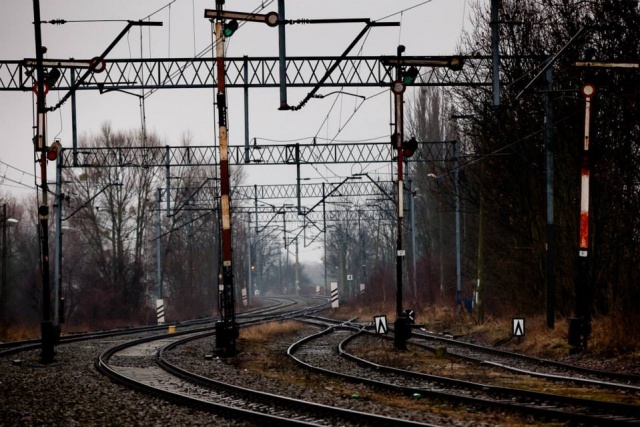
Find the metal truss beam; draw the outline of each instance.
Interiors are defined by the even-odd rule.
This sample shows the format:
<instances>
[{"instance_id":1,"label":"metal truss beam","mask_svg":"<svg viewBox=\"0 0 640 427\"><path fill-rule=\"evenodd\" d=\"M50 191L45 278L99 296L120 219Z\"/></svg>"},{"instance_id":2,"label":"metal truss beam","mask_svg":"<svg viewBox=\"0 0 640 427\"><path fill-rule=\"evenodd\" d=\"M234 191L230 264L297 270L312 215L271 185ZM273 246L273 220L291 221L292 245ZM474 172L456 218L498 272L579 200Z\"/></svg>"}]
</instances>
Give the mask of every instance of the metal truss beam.
<instances>
[{"instance_id":1,"label":"metal truss beam","mask_svg":"<svg viewBox=\"0 0 640 427\"><path fill-rule=\"evenodd\" d=\"M287 224L296 224L300 227L308 226L314 224L318 227L322 227L323 221L330 222L343 222L355 220L359 212L362 220L369 221L385 220L391 223L396 220L391 215L392 211L386 212L374 208L354 210L344 209L337 209L327 210L324 214L320 211L307 212L304 214L298 214L296 210L275 211L270 208L260 207L257 212L258 216L258 224L263 227L270 225L277 227L282 224L282 216L285 215ZM245 221L241 218L246 214L256 215L256 211L254 207L246 206L232 206L231 212L239 218L238 221ZM215 210L213 206L200 206L193 204L183 207L182 211L195 211L199 212ZM255 220L255 215L252 219L252 225Z\"/></svg>"},{"instance_id":2,"label":"metal truss beam","mask_svg":"<svg viewBox=\"0 0 640 427\"><path fill-rule=\"evenodd\" d=\"M266 208L260 208L258 211L258 222L262 227L271 225L277 227L282 225L282 215L286 216L286 220L287 226L294 223L298 223L301 227L306 225L313 224L321 228L324 220L327 222L344 222L357 220L359 214L362 220L371 221L380 219L393 222L396 219L387 215L382 211L373 208L367 209L352 210L342 209L327 210L323 217L323 212L319 211L310 212L305 215L298 215L297 211L293 210L279 211L273 211ZM232 214L244 214L248 213L255 214L255 209L251 207L245 207L237 206L232 208Z\"/></svg>"},{"instance_id":3,"label":"metal truss beam","mask_svg":"<svg viewBox=\"0 0 640 427\"><path fill-rule=\"evenodd\" d=\"M381 195L380 189L372 182L355 182L353 181L344 183L328 183L300 184L300 198L321 198L332 191L339 186L340 190L332 194L332 197L338 197L377 196ZM277 199L290 199L293 201L297 196L297 185L293 184L287 184L285 185L261 185L237 186L233 188L233 196L234 200L244 199L253 201L256 197L260 200ZM381 181L377 183L386 188L390 188L394 185L392 181Z\"/></svg>"},{"instance_id":4,"label":"metal truss beam","mask_svg":"<svg viewBox=\"0 0 640 427\"><path fill-rule=\"evenodd\" d=\"M105 71L91 74L77 90L98 90L103 91L120 90L178 88L216 88L215 58L151 58L147 59L119 59L105 60ZM387 87L391 84L393 67L383 64L391 57L381 56L354 57L290 57L286 59L287 87L315 87L335 63L340 61L333 73L322 83L322 87ZM491 58L486 56L480 57L463 57L465 66L457 72L446 67L420 67L414 86L491 86ZM279 57L236 57L226 59L226 88L240 88L279 87ZM0 91L31 91L34 85L34 69L33 60L0 61ZM60 68L61 76L57 85L50 90L68 91L72 86L70 68ZM48 63L58 61L62 63L69 60L48 59ZM248 77L245 82L244 73L246 68ZM508 57L501 61L509 61Z\"/></svg>"},{"instance_id":5,"label":"metal truss beam","mask_svg":"<svg viewBox=\"0 0 640 427\"><path fill-rule=\"evenodd\" d=\"M255 145L248 148L241 146L229 146L229 162L233 165L250 164L273 165L289 164L293 165L367 163L383 163L393 161L396 153L390 143L368 143L302 144L280 145ZM69 149L63 149L63 168L80 167L153 167L176 166L211 166L219 164L217 159L218 147L211 146L178 147L169 146L165 147L101 147L83 148L74 153ZM412 161L444 161L453 159L453 141L420 143Z\"/></svg>"},{"instance_id":6,"label":"metal truss beam","mask_svg":"<svg viewBox=\"0 0 640 427\"><path fill-rule=\"evenodd\" d=\"M346 182L338 182L307 184L300 184L300 198L334 198L347 197L353 201L355 197L378 197L382 199L388 196L380 188L385 188L388 193L393 191L394 181L378 181L374 182L360 181L350 181ZM231 199L239 206L244 206L241 202L246 201L252 202L257 198L261 200L278 200L295 199L297 195L297 186L293 184L285 184L283 185L244 185L232 187L231 192ZM214 208L218 199L217 188L212 186L196 188L170 188L171 199L176 204L172 210L208 210ZM258 207L258 212L275 212L283 208L279 206L266 206L264 204ZM255 206L237 208L250 213L256 212ZM166 189L161 189L162 195L166 194ZM304 205L301 212L308 212Z\"/></svg>"}]
</instances>

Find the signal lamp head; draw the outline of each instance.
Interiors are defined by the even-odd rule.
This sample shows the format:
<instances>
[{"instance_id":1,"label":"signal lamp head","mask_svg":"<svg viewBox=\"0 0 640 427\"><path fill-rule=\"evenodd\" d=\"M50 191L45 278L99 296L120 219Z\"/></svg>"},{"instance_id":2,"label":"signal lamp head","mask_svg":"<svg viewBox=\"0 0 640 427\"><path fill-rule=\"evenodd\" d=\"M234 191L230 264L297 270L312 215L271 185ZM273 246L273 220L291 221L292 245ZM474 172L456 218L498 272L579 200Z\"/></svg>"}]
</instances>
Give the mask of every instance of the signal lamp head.
<instances>
[{"instance_id":1,"label":"signal lamp head","mask_svg":"<svg viewBox=\"0 0 640 427\"><path fill-rule=\"evenodd\" d=\"M58 157L62 149L61 143L57 140L56 139L47 150L47 156L48 160L53 161L55 161Z\"/></svg>"},{"instance_id":2,"label":"signal lamp head","mask_svg":"<svg viewBox=\"0 0 640 427\"><path fill-rule=\"evenodd\" d=\"M45 81L45 82L49 88L53 88L61 76L61 73L59 69L54 67L48 71Z\"/></svg>"},{"instance_id":3,"label":"signal lamp head","mask_svg":"<svg viewBox=\"0 0 640 427\"><path fill-rule=\"evenodd\" d=\"M448 66L451 70L455 71L459 71L462 70L464 63L464 58L458 56L454 56L449 59L449 63Z\"/></svg>"},{"instance_id":4,"label":"signal lamp head","mask_svg":"<svg viewBox=\"0 0 640 427\"><path fill-rule=\"evenodd\" d=\"M412 157L418 147L418 143L415 137L412 137L410 140L402 142L403 155L407 158Z\"/></svg>"},{"instance_id":5,"label":"signal lamp head","mask_svg":"<svg viewBox=\"0 0 640 427\"><path fill-rule=\"evenodd\" d=\"M419 73L418 69L415 67L410 67L409 69L405 71L403 78L403 82L407 85L410 85L414 83Z\"/></svg>"},{"instance_id":6,"label":"signal lamp head","mask_svg":"<svg viewBox=\"0 0 640 427\"><path fill-rule=\"evenodd\" d=\"M229 37L233 35L237 29L238 29L239 25L237 20L234 19L224 24L224 26L223 33L225 37Z\"/></svg>"}]
</instances>

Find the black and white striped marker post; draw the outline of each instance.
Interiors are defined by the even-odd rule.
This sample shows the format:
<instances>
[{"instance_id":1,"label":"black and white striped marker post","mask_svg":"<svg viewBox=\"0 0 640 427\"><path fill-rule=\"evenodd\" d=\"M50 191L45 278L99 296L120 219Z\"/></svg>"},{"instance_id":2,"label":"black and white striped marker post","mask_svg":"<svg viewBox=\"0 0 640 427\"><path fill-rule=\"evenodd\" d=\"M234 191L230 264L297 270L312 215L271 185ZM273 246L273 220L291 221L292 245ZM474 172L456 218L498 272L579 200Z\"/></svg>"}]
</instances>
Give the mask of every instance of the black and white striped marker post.
<instances>
[{"instance_id":1,"label":"black and white striped marker post","mask_svg":"<svg viewBox=\"0 0 640 427\"><path fill-rule=\"evenodd\" d=\"M156 306L157 324L160 325L164 324L165 320L165 311L163 299L157 299L156 302Z\"/></svg>"},{"instance_id":2,"label":"black and white striped marker post","mask_svg":"<svg viewBox=\"0 0 640 427\"><path fill-rule=\"evenodd\" d=\"M331 292L331 307L333 308L337 308L339 307L338 288L338 283L336 282L331 282L330 286Z\"/></svg>"}]
</instances>

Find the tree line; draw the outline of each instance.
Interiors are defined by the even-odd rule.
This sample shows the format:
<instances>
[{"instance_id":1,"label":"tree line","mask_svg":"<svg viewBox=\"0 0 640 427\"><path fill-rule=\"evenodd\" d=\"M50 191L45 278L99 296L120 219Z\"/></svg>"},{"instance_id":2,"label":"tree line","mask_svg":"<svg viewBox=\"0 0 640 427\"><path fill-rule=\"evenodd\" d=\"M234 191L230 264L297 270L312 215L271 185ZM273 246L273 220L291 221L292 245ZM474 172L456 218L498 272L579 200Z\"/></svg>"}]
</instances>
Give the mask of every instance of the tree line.
<instances>
[{"instance_id":1,"label":"tree line","mask_svg":"<svg viewBox=\"0 0 640 427\"><path fill-rule=\"evenodd\" d=\"M639 147L640 126L639 115L640 6L636 0L550 0L502 0L499 11L501 106L494 108L492 87L427 88L410 90L406 98L406 137L415 136L418 141L457 141L458 154L438 162L409 162L411 187L405 189L405 200L413 200L415 212L414 230L410 228L409 203L405 206L406 278L408 305L443 304L453 306L456 302L456 202L458 202L462 299L477 317L544 314L548 301L548 270L554 274L555 315L565 317L575 316L577 293L583 293L591 316L608 315L620 320L619 327L637 331L639 287L638 241L640 236ZM327 260L340 269L340 263L363 254L370 273L368 288L380 299L394 293L394 224L388 222L385 228L368 228L365 237L328 236L329 241L351 242L351 250L336 244ZM579 222L585 122L585 99L580 90L586 82L595 85L588 166L590 170L590 212L589 257L585 284L579 283ZM459 48L462 55L491 57L491 25L489 1L473 5L470 28L462 38ZM577 61L637 64L635 68L575 66ZM547 173L550 167L553 173L553 219L549 222ZM382 251L389 252L381 274L374 254ZM550 122L547 144L545 148L545 119ZM410 243L415 234L415 261ZM492 69L482 69L477 72L490 76ZM360 249L363 238L367 242L365 250ZM351 233L358 227L351 221Z\"/></svg>"},{"instance_id":2,"label":"tree line","mask_svg":"<svg viewBox=\"0 0 640 427\"><path fill-rule=\"evenodd\" d=\"M165 301L167 321L217 316L220 261L220 219L215 195L219 194L215 168L172 167L170 181L172 201L167 211L166 178L163 172L148 167L63 168L62 173L62 211L61 294L64 299L62 315L67 325L88 329L136 324L154 324L156 320L155 300L161 296ZM3 259L2 308L2 332L6 334L13 328L27 327L37 331L42 311L42 296L38 230L29 199L19 201L5 196L4 201L8 207L7 216L19 222L3 222L8 231ZM250 273L262 277L261 292L281 292L281 276L292 277L292 266L282 266L281 242L277 234L265 235L255 244L248 236L249 230L244 216L237 214L234 218L234 273L238 302L247 283L248 246L253 243L253 257L259 252L260 263L253 266L260 270ZM105 123L98 134L81 138L78 148L141 147L156 147L162 144L156 135L146 135L139 131L117 131ZM58 255L51 237L50 264L52 289L55 275L54 260ZM237 185L244 179L242 168L235 168L232 173L232 184ZM49 232L55 233L53 213ZM190 139L186 136L182 145L191 145Z\"/></svg>"}]
</instances>

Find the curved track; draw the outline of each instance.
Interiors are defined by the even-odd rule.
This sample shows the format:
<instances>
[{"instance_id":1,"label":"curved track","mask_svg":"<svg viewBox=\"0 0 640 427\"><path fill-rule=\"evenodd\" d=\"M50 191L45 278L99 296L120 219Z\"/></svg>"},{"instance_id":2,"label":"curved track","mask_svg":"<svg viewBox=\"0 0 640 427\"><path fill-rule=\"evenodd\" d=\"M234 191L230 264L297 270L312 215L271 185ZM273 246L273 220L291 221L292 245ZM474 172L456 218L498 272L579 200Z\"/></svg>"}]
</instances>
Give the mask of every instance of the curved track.
<instances>
[{"instance_id":1,"label":"curved track","mask_svg":"<svg viewBox=\"0 0 640 427\"><path fill-rule=\"evenodd\" d=\"M566 382L589 392L590 388L606 389L610 400L577 398L572 395L561 395L501 386L482 380L467 381L370 362L363 349L385 343L390 352L394 352L388 337L369 333L370 323L356 323L356 318L342 321L320 317L316 313L326 307L326 302L310 307L290 298L272 298L274 304L237 315L241 327L277 320L296 319L323 328L322 332L304 338L289 347L288 354L306 369L415 398L429 398L477 407L493 408L531 415L542 420L585 425L640 425L640 390L637 376L590 370L484 347L426 333L414 333L408 344L411 354L424 351L435 352L446 348L446 358L460 360L472 370L491 369L504 372L493 375L532 376L562 384ZM173 364L165 356L165 352L174 347L215 334L212 319L192 322L182 322L179 333L165 334L168 325L102 332L65 337L63 343L91 339L102 339L119 335L129 336L136 333L150 336L124 343L122 339L113 340L117 345L101 354L96 364L98 369L115 381L168 399L260 425L428 425L338 408L246 389L191 373ZM31 346L39 347L39 340L32 343L11 343L5 351L13 353ZM333 370L323 369L322 365L331 365ZM621 403L624 399L634 404Z\"/></svg>"},{"instance_id":2,"label":"curved track","mask_svg":"<svg viewBox=\"0 0 640 427\"><path fill-rule=\"evenodd\" d=\"M640 376L633 374L590 369L569 364L530 356L464 342L435 334L429 333L423 330L422 332L413 332L411 343L424 349L434 352L439 348L446 348L447 356L451 358L455 358L493 366L499 368L529 375L541 377L551 380L565 381L618 389L626 389L630 392L640 392ZM419 344L424 341L431 343L432 345Z\"/></svg>"},{"instance_id":3,"label":"curved track","mask_svg":"<svg viewBox=\"0 0 640 427\"><path fill-rule=\"evenodd\" d=\"M228 414L236 419L243 419L263 425L366 426L374 425L397 426L415 426L424 424L312 403L305 401L247 389L200 376L180 368L165 359L164 352L175 346L181 345L190 341L212 336L214 331L202 331L196 332L184 332L167 336L146 338L119 345L104 352L97 361L97 368L113 380L141 390L163 396L164 398L211 411ZM303 314L299 311L277 314L278 319L297 317ZM264 322L271 320L277 315L273 315ZM259 321L249 322L254 324Z\"/></svg>"},{"instance_id":4,"label":"curved track","mask_svg":"<svg viewBox=\"0 0 640 427\"><path fill-rule=\"evenodd\" d=\"M218 320L211 318L204 318L178 322L170 322L160 325L154 325L138 327L122 328L65 335L61 336L58 344L63 344L81 341L104 338L155 332L162 333L166 332L167 328L171 326L183 328L191 328L209 324ZM299 303L295 299L287 298L270 297L263 300L273 302L268 305L254 309L241 312L237 315L237 319L250 318L262 316L266 313L272 313L294 305ZM0 357L7 356L25 351L36 350L41 347L41 339L25 340L0 343Z\"/></svg>"},{"instance_id":5,"label":"curved track","mask_svg":"<svg viewBox=\"0 0 640 427\"><path fill-rule=\"evenodd\" d=\"M494 407L530 414L549 420L558 420L598 425L640 425L640 406L563 396L470 382L394 368L373 363L357 357L345 351L344 346L363 331L361 327L358 333L354 335L354 327L340 327L332 326L322 332L299 341L291 346L288 353L301 364L309 369L348 380L411 395L415 394L467 404ZM335 362L329 364L332 366L341 366L340 371L328 371L320 367L327 358L348 358L353 364Z\"/></svg>"}]
</instances>

